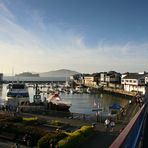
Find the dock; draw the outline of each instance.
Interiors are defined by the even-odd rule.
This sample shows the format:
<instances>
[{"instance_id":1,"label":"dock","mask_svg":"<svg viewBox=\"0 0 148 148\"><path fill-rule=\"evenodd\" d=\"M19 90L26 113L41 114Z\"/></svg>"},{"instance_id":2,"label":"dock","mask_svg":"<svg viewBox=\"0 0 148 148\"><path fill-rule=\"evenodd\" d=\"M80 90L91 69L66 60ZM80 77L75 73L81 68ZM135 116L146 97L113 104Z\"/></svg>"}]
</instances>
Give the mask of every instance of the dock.
<instances>
[{"instance_id":1,"label":"dock","mask_svg":"<svg viewBox=\"0 0 148 148\"><path fill-rule=\"evenodd\" d=\"M131 98L135 96L136 94L136 92L131 92L120 89L115 89L107 87L105 87L99 90L100 91L106 93L112 94L113 95L117 95L126 97L130 97Z\"/></svg>"}]
</instances>

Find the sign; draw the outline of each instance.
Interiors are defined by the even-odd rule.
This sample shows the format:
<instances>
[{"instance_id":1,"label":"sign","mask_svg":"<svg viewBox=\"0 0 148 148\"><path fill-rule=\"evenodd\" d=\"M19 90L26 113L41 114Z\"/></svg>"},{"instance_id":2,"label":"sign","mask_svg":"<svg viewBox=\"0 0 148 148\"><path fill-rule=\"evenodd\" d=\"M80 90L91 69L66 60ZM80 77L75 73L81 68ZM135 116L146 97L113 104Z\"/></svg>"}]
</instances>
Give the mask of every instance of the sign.
<instances>
[{"instance_id":1,"label":"sign","mask_svg":"<svg viewBox=\"0 0 148 148\"><path fill-rule=\"evenodd\" d=\"M93 109L91 110L93 111L103 111L103 108L95 108Z\"/></svg>"}]
</instances>

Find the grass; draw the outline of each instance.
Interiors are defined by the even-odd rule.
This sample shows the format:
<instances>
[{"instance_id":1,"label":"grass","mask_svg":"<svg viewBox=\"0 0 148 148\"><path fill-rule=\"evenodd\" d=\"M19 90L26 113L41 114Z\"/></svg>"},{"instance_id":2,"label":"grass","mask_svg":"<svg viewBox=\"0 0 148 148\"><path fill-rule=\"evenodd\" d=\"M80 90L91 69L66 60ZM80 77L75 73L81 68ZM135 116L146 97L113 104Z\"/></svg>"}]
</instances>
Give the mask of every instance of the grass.
<instances>
[{"instance_id":1,"label":"grass","mask_svg":"<svg viewBox=\"0 0 148 148\"><path fill-rule=\"evenodd\" d=\"M23 117L23 121L34 121L39 119L36 117Z\"/></svg>"}]
</instances>

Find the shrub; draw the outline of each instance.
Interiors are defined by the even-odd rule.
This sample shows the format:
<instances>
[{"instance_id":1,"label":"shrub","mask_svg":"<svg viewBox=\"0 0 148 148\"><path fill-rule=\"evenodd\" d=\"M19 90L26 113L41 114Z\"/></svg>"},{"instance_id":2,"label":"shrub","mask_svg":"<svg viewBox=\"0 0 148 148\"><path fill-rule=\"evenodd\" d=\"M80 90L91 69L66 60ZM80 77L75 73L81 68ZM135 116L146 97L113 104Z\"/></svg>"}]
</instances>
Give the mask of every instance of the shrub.
<instances>
[{"instance_id":1,"label":"shrub","mask_svg":"<svg viewBox=\"0 0 148 148\"><path fill-rule=\"evenodd\" d=\"M45 121L37 118L38 117L30 117L32 118L28 117L30 118L23 118L23 124L28 125L40 125L44 123L45 123Z\"/></svg>"},{"instance_id":2,"label":"shrub","mask_svg":"<svg viewBox=\"0 0 148 148\"><path fill-rule=\"evenodd\" d=\"M3 131L8 132L12 132L14 127L14 124L10 122L1 122L0 125L0 131L2 132Z\"/></svg>"},{"instance_id":3,"label":"shrub","mask_svg":"<svg viewBox=\"0 0 148 148\"><path fill-rule=\"evenodd\" d=\"M57 147L62 148L73 148L77 147L80 143L86 139L94 133L93 127L89 126L83 126L82 128L72 133L67 134L69 135L69 136L61 140L57 143Z\"/></svg>"},{"instance_id":4,"label":"shrub","mask_svg":"<svg viewBox=\"0 0 148 148\"><path fill-rule=\"evenodd\" d=\"M36 117L23 117L23 121L37 121L39 119Z\"/></svg>"},{"instance_id":5,"label":"shrub","mask_svg":"<svg viewBox=\"0 0 148 148\"><path fill-rule=\"evenodd\" d=\"M5 121L10 122L21 122L22 121L22 117L20 116L13 116L15 117L10 117L5 120Z\"/></svg>"},{"instance_id":6,"label":"shrub","mask_svg":"<svg viewBox=\"0 0 148 148\"><path fill-rule=\"evenodd\" d=\"M38 142L37 147L40 148L44 148L49 147L49 141L52 137L53 139L53 136L49 134L46 134L46 135L39 139Z\"/></svg>"},{"instance_id":7,"label":"shrub","mask_svg":"<svg viewBox=\"0 0 148 148\"><path fill-rule=\"evenodd\" d=\"M52 120L51 123L51 125L60 126L63 124L58 120Z\"/></svg>"},{"instance_id":8,"label":"shrub","mask_svg":"<svg viewBox=\"0 0 148 148\"><path fill-rule=\"evenodd\" d=\"M0 132L4 132L15 133L17 137L17 135L22 135L22 136L26 134L30 135L32 143L34 144L32 145L36 145L38 140L46 134L47 134L47 131L43 129L37 127L27 126L22 125L18 124L16 124L9 122L0 122Z\"/></svg>"},{"instance_id":9,"label":"shrub","mask_svg":"<svg viewBox=\"0 0 148 148\"><path fill-rule=\"evenodd\" d=\"M67 134L62 132L63 133L59 133L56 135L54 140L56 144L59 140L60 140L68 136Z\"/></svg>"},{"instance_id":10,"label":"shrub","mask_svg":"<svg viewBox=\"0 0 148 148\"><path fill-rule=\"evenodd\" d=\"M60 140L66 137L68 135L64 133L60 133L56 134L54 133L50 134L52 133L48 134L50 133L47 134L38 140L38 141L37 147L39 148L43 148L50 147L50 145L51 143L54 147L56 143Z\"/></svg>"},{"instance_id":11,"label":"shrub","mask_svg":"<svg viewBox=\"0 0 148 148\"><path fill-rule=\"evenodd\" d=\"M94 132L94 131L92 126L82 126L80 130L80 132L82 132L83 133L85 137L87 137L93 134Z\"/></svg>"},{"instance_id":12,"label":"shrub","mask_svg":"<svg viewBox=\"0 0 148 148\"><path fill-rule=\"evenodd\" d=\"M48 132L43 129L37 127L27 126L24 128L27 134L28 132L31 136L34 144L37 144L38 140L46 134L48 134L46 133Z\"/></svg>"},{"instance_id":13,"label":"shrub","mask_svg":"<svg viewBox=\"0 0 148 148\"><path fill-rule=\"evenodd\" d=\"M37 122L38 118L36 117L23 117L23 124L28 125L33 125Z\"/></svg>"}]
</instances>

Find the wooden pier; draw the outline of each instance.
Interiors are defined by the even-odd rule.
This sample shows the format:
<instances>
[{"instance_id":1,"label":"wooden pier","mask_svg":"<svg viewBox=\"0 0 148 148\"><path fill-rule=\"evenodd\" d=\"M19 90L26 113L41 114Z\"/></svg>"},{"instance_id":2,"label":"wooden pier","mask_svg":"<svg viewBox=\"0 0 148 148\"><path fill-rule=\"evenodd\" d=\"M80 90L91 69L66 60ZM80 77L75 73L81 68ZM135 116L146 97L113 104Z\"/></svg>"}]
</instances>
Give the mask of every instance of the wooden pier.
<instances>
[{"instance_id":1,"label":"wooden pier","mask_svg":"<svg viewBox=\"0 0 148 148\"><path fill-rule=\"evenodd\" d=\"M102 92L107 93L114 95L125 96L126 97L130 97L130 98L136 95L136 92L128 92L121 89L116 89L105 87L101 89Z\"/></svg>"}]
</instances>

